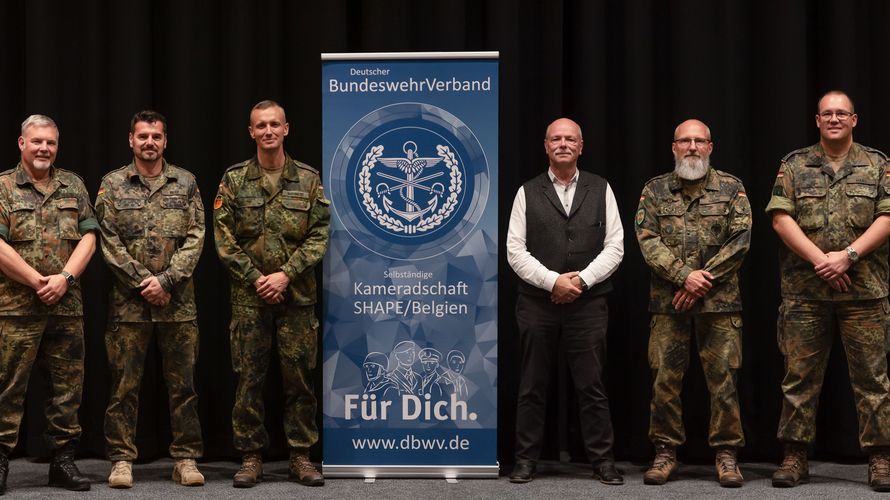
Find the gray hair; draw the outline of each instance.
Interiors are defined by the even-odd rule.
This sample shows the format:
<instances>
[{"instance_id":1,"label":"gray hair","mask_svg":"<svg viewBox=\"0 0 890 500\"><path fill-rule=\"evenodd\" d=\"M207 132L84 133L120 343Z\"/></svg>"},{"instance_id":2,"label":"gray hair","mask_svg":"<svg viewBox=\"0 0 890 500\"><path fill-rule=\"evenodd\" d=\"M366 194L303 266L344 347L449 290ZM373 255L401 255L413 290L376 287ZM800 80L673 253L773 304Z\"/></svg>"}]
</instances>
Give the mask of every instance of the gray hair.
<instances>
[{"instance_id":1,"label":"gray hair","mask_svg":"<svg viewBox=\"0 0 890 500\"><path fill-rule=\"evenodd\" d=\"M23 121L21 125L21 135L24 136L25 132L28 127L45 127L47 126L55 128L58 132L58 127L54 120L45 115L37 114L32 114Z\"/></svg>"}]
</instances>

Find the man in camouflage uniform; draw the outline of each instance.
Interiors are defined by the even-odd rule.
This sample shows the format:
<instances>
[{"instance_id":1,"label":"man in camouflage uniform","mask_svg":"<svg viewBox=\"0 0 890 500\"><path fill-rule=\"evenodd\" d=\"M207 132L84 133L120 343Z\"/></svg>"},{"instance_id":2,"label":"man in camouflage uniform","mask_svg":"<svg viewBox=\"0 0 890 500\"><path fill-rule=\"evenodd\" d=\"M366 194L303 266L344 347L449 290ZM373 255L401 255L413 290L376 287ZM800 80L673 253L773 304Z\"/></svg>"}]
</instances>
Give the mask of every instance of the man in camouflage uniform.
<instances>
[{"instance_id":1,"label":"man in camouflage uniform","mask_svg":"<svg viewBox=\"0 0 890 500\"><path fill-rule=\"evenodd\" d=\"M680 394L684 374L688 367L690 342L694 334L711 400L709 445L716 450L716 468L721 487L740 487L744 482L736 461L736 450L744 444L736 387L736 371L741 365L742 306L737 274L750 244L751 211L744 187L738 178L711 167L708 160L714 147L708 127L698 120L687 120L676 127L672 149L675 159L675 171L651 179L644 187L635 220L636 233L644 259L651 269L649 362L654 374L649 436L656 449L655 461L644 475L645 484L664 484L677 467L676 448L685 441Z\"/></svg>"},{"instance_id":2,"label":"man in camouflage uniform","mask_svg":"<svg viewBox=\"0 0 890 500\"><path fill-rule=\"evenodd\" d=\"M108 482L113 489L132 487L132 461L138 457L135 442L139 390L148 345L156 338L163 364L163 374L168 390L173 439L168 451L174 459L173 480L188 486L204 485L204 480L194 460L202 456L203 448L194 382L194 371L199 342L192 276L201 254L205 232L203 206L195 178L190 172L166 162L163 156L167 139L166 119L156 111L141 111L134 116L130 125L129 144L134 154L133 162L109 173L102 180L95 204L100 227L103 257L116 278L110 293L110 314L105 340L112 382L111 396L105 418L106 453L113 463Z\"/></svg>"},{"instance_id":3,"label":"man in camouflage uniform","mask_svg":"<svg viewBox=\"0 0 890 500\"><path fill-rule=\"evenodd\" d=\"M234 477L234 487L253 487L262 477L262 451L268 444L268 435L264 427L263 387L269 364L274 337L277 342L284 395L284 426L291 455L290 476L306 486L321 486L324 478L309 461L308 448L317 441L316 404L311 375L316 363L318 321L314 313L316 298L315 267L325 253L328 240L329 202L324 195L318 171L289 157L282 145L289 129L283 108L273 101L262 101L252 108L248 131L257 144L256 157L230 167L224 174L214 204L215 243L220 259L230 273L232 313L230 330L233 368L238 376L236 399L232 416L235 447L243 453L242 466Z\"/></svg>"},{"instance_id":4,"label":"man in camouflage uniform","mask_svg":"<svg viewBox=\"0 0 890 500\"><path fill-rule=\"evenodd\" d=\"M73 461L74 452L81 433L77 415L82 393L84 349L81 289L77 279L85 269L95 249L95 231L98 227L84 183L76 174L53 166L58 147L59 131L53 120L43 115L32 115L23 122L18 142L22 159L15 168L0 174L0 272L0 371L0 494L5 493L8 468L8 455L16 445L30 373L35 362L49 377L51 398L45 408L47 423L45 437L54 454L49 471L49 485L84 492L90 489L90 480L79 472Z\"/></svg>"},{"instance_id":5,"label":"man in camouflage uniform","mask_svg":"<svg viewBox=\"0 0 890 500\"><path fill-rule=\"evenodd\" d=\"M779 310L778 345L785 358L784 401L777 434L784 446L784 460L773 476L773 486L789 487L808 480L807 446L814 439L817 404L836 326L845 348L858 415L860 447L870 455L869 484L876 491L890 491L890 382L887 376L885 326L890 310L888 303L888 236L890 232L890 176L887 157L879 151L853 142L852 130L859 121L849 96L833 90L820 98L815 122L820 131L820 143L792 152L783 158L766 212L772 216L772 226L785 244L780 250L782 303Z\"/></svg>"}]
</instances>

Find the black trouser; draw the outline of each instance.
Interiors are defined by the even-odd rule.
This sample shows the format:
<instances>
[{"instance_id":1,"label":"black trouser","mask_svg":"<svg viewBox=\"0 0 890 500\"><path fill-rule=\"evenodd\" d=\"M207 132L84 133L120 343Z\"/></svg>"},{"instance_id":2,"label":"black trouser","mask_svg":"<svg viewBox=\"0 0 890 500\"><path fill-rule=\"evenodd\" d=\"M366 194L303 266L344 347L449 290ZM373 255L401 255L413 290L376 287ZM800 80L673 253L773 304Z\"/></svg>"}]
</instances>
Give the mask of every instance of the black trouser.
<instances>
[{"instance_id":1,"label":"black trouser","mask_svg":"<svg viewBox=\"0 0 890 500\"><path fill-rule=\"evenodd\" d=\"M549 298L519 294L515 311L520 334L521 370L516 420L516 462L538 461L544 437L547 395L553 364L559 351L563 352L567 360L577 394L582 432L588 458L593 465L612 458L613 433L608 400L602 380L602 373L606 355L606 334L608 323L608 307L604 296L580 298L570 304L553 304Z\"/></svg>"}]
</instances>

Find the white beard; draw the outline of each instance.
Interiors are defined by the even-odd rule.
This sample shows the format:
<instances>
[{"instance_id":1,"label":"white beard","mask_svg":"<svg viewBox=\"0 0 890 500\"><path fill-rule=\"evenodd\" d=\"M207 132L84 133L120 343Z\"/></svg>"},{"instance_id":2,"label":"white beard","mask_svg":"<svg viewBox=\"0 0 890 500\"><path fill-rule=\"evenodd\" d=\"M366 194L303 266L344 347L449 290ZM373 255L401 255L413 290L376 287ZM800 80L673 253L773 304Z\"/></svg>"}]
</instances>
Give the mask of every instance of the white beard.
<instances>
[{"instance_id":1,"label":"white beard","mask_svg":"<svg viewBox=\"0 0 890 500\"><path fill-rule=\"evenodd\" d=\"M700 157L685 157L681 159L675 160L675 172L681 179L693 181L701 179L706 176L710 167L709 159L703 159Z\"/></svg>"}]
</instances>

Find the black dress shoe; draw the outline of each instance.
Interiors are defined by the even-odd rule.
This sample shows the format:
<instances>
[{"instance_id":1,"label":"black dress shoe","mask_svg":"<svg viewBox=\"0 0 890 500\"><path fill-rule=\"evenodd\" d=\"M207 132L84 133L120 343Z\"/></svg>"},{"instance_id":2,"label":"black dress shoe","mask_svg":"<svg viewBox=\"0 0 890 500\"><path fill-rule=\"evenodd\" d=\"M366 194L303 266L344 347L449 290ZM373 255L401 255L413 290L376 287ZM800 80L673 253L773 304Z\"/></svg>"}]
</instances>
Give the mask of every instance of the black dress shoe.
<instances>
[{"instance_id":1,"label":"black dress shoe","mask_svg":"<svg viewBox=\"0 0 890 500\"><path fill-rule=\"evenodd\" d=\"M609 485L620 485L624 484L624 479L615 467L614 462L610 461L607 461L593 467L593 477L599 480L601 483Z\"/></svg>"},{"instance_id":2,"label":"black dress shoe","mask_svg":"<svg viewBox=\"0 0 890 500\"><path fill-rule=\"evenodd\" d=\"M515 483L527 483L532 481L536 467L533 462L517 462L510 477L510 482Z\"/></svg>"}]
</instances>

